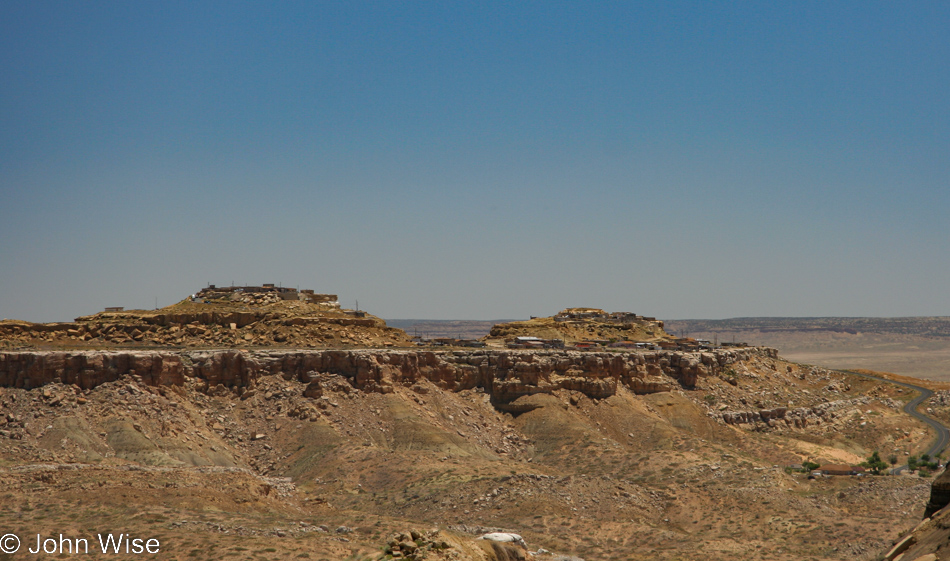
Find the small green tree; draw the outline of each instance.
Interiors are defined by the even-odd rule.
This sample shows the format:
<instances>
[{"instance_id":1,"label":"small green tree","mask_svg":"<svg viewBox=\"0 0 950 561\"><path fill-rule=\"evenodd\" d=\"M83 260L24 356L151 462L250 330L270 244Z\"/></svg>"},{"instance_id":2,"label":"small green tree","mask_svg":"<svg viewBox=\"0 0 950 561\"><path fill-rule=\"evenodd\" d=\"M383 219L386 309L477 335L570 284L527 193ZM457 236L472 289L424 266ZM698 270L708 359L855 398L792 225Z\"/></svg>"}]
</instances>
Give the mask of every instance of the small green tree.
<instances>
[{"instance_id":1,"label":"small green tree","mask_svg":"<svg viewBox=\"0 0 950 561\"><path fill-rule=\"evenodd\" d=\"M896 455L891 455L889 458L889 463L893 466L895 466L897 463L898 459Z\"/></svg>"},{"instance_id":2,"label":"small green tree","mask_svg":"<svg viewBox=\"0 0 950 561\"><path fill-rule=\"evenodd\" d=\"M872 474L879 475L883 471L887 469L887 463L880 459L878 451L874 451L870 457L864 462L859 465L871 471Z\"/></svg>"},{"instance_id":3,"label":"small green tree","mask_svg":"<svg viewBox=\"0 0 950 561\"><path fill-rule=\"evenodd\" d=\"M819 468L820 464L817 463L812 461L805 461L802 465L804 470L807 472L810 472L815 470Z\"/></svg>"},{"instance_id":4,"label":"small green tree","mask_svg":"<svg viewBox=\"0 0 950 561\"><path fill-rule=\"evenodd\" d=\"M916 456L909 456L908 459L908 469L912 471L916 471L918 467L918 460Z\"/></svg>"}]
</instances>

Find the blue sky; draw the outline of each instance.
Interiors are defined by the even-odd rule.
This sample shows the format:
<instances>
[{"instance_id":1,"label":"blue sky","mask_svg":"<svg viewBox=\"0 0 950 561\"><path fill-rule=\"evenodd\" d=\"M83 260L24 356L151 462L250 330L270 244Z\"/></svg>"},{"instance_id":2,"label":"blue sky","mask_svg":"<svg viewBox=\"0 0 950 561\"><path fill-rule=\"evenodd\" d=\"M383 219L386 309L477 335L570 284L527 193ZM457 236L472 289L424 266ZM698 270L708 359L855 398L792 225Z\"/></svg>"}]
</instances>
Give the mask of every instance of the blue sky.
<instances>
[{"instance_id":1,"label":"blue sky","mask_svg":"<svg viewBox=\"0 0 950 561\"><path fill-rule=\"evenodd\" d=\"M146 307L169 305L208 284L277 283L339 294L342 304L390 318L490 319L550 315L570 305L627 310L668 319L752 316L869 316L950 315L950 103L950 3L865 2L497 2L7 2L0 8L0 318L62 321L109 306Z\"/></svg>"}]
</instances>

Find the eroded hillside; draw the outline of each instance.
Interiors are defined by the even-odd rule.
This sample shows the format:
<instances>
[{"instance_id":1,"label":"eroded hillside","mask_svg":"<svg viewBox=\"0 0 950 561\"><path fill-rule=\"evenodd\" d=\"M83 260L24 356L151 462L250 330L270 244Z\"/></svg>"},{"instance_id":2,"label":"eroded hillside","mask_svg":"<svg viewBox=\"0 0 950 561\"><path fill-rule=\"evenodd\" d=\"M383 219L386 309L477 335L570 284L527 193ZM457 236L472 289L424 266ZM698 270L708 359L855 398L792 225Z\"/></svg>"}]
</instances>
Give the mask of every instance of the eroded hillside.
<instances>
[{"instance_id":1,"label":"eroded hillside","mask_svg":"<svg viewBox=\"0 0 950 561\"><path fill-rule=\"evenodd\" d=\"M481 532L497 529L521 533L530 547L588 559L870 559L921 517L929 486L918 477L806 478L783 468L804 461L853 463L875 450L903 455L923 448L931 437L898 409L908 396L890 385L782 361L766 348L703 353L649 352L584 353L567 351L245 351L0 353L0 455L5 489L4 527L24 535L121 527L136 533L160 535L172 555L200 551L201 558L376 559L395 533L415 528L431 559L497 559L500 554L474 539Z\"/></svg>"}]
</instances>

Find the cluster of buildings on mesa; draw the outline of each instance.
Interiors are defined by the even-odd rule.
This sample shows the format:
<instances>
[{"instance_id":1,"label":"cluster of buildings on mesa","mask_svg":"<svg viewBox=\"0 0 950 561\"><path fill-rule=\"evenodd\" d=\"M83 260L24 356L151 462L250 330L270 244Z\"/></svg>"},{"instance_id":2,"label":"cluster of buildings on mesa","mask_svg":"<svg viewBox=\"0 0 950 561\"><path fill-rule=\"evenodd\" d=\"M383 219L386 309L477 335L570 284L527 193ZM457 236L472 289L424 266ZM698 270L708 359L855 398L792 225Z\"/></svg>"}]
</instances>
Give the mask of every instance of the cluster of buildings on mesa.
<instances>
[{"instance_id":1,"label":"cluster of buildings on mesa","mask_svg":"<svg viewBox=\"0 0 950 561\"><path fill-rule=\"evenodd\" d=\"M271 294L283 300L296 300L339 306L338 297L334 294L318 294L309 289L300 290L296 288L277 286L273 284L264 284L260 286L240 286L218 287L212 283L208 285L190 298L195 301L215 300L229 298L239 295L248 294Z\"/></svg>"},{"instance_id":2,"label":"cluster of buildings on mesa","mask_svg":"<svg viewBox=\"0 0 950 561\"><path fill-rule=\"evenodd\" d=\"M260 286L239 286L219 287L210 283L209 286L192 295L191 300L197 303L202 303L212 300L228 299L232 300L239 299L247 295L262 297L270 296L282 300L301 301L322 305L340 310L340 306L337 294L326 294L316 293L310 289L299 290L295 288L279 286L272 284L264 284ZM344 314L355 317L365 317L365 312L358 310L341 310Z\"/></svg>"},{"instance_id":3,"label":"cluster of buildings on mesa","mask_svg":"<svg viewBox=\"0 0 950 561\"><path fill-rule=\"evenodd\" d=\"M533 336L517 336L506 341L506 347L513 349L554 349L595 350L603 348L649 350L668 350L695 351L711 350L718 347L745 347L747 343L714 343L704 339L678 338L649 342L623 340L593 339L578 341L569 346L561 338L544 338ZM556 323L597 324L618 324L651 323L662 329L665 324L654 317L641 316L631 312L615 312L609 313L595 309L575 309L563 310L552 318ZM425 339L413 337L418 345L485 347L485 341L467 339L445 338Z\"/></svg>"},{"instance_id":4,"label":"cluster of buildings on mesa","mask_svg":"<svg viewBox=\"0 0 950 561\"><path fill-rule=\"evenodd\" d=\"M594 339L579 341L568 347L563 339L531 336L518 336L506 341L506 347L514 349L559 349L592 350L604 348L650 350L671 350L694 351L710 350L719 347L746 347L747 343L714 343L704 339L676 338L651 342L620 341L601 339ZM296 300L321 304L336 308L340 307L337 295L316 293L312 290L279 286L265 283L259 286L236 286L220 287L210 284L190 297L192 302L202 303L212 300L233 299L248 295L269 295L284 300ZM553 316L554 322L585 324L591 323L616 324L651 323L662 329L665 324L654 317L641 316L631 312L605 312L599 309L569 308ZM417 345L434 346L486 347L486 343L480 340L444 337L429 339L416 336L412 338ZM122 312L124 307L106 307L105 312ZM363 316L364 312L347 310L346 313Z\"/></svg>"},{"instance_id":5,"label":"cluster of buildings on mesa","mask_svg":"<svg viewBox=\"0 0 950 561\"><path fill-rule=\"evenodd\" d=\"M210 300L235 299L247 294L256 295L272 295L282 300L299 300L322 304L339 308L338 295L330 294L317 294L312 290L299 290L295 288L276 286L272 284L264 284L260 286L238 286L218 287L212 283L207 287L202 289L188 298L191 302L204 303ZM113 313L125 311L123 306L105 307L104 311Z\"/></svg>"},{"instance_id":6,"label":"cluster of buildings on mesa","mask_svg":"<svg viewBox=\"0 0 950 561\"><path fill-rule=\"evenodd\" d=\"M321 304L330 308L340 309L338 295L316 293L312 290L308 289L299 290L295 288L279 286L265 283L259 286L236 286L218 287L214 284L210 284L188 298L193 303L205 303L216 300L239 300L248 295L252 297L270 297L274 299L296 301L303 301L317 304ZM366 313L358 310L343 310L345 314L360 317L364 317ZM124 312L124 306L105 307L104 312Z\"/></svg>"},{"instance_id":7,"label":"cluster of buildings on mesa","mask_svg":"<svg viewBox=\"0 0 950 561\"><path fill-rule=\"evenodd\" d=\"M568 347L575 350L594 350L602 348L649 350L673 350L695 352L710 350L721 347L746 347L746 343L725 342L717 344L704 339L695 339L686 337L652 342L614 341L603 339L594 339L579 341ZM567 348L563 339L546 339L530 336L520 336L506 342L506 347L514 349L562 349Z\"/></svg>"}]
</instances>

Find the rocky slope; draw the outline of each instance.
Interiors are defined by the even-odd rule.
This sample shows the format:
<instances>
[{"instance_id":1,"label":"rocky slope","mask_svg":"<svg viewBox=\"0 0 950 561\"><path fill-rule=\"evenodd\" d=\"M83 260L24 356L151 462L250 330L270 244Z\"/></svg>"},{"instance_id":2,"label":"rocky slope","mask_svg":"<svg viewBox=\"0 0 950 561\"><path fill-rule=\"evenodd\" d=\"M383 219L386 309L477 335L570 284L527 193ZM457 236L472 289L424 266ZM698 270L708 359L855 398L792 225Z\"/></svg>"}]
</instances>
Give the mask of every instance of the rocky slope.
<instances>
[{"instance_id":1,"label":"rocky slope","mask_svg":"<svg viewBox=\"0 0 950 561\"><path fill-rule=\"evenodd\" d=\"M933 482L930 495L923 520L909 532L895 540L889 549L876 559L886 561L940 561L950 559L950 511L947 507L950 502L950 472L944 471Z\"/></svg>"},{"instance_id":2,"label":"rocky slope","mask_svg":"<svg viewBox=\"0 0 950 561\"><path fill-rule=\"evenodd\" d=\"M649 352L587 353L559 351L237 350L10 352L0 354L0 472L6 495L0 522L12 532L84 531L107 524L162 535L172 555L217 559L245 555L271 558L376 559L383 547L408 557L413 527L429 559L501 559L500 553L474 539L481 533L499 529L522 534L533 552L540 548L586 559L735 559L869 559L920 518L928 486L915 477L833 478L810 481L781 467L804 460L859 460L875 449L914 450L929 438L892 405L903 397L888 385L783 362L769 349L741 349L711 353ZM841 401L817 423L798 424L761 416L736 424L727 424L725 412L774 410L789 403L814 410Z\"/></svg>"}]
</instances>

